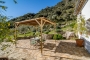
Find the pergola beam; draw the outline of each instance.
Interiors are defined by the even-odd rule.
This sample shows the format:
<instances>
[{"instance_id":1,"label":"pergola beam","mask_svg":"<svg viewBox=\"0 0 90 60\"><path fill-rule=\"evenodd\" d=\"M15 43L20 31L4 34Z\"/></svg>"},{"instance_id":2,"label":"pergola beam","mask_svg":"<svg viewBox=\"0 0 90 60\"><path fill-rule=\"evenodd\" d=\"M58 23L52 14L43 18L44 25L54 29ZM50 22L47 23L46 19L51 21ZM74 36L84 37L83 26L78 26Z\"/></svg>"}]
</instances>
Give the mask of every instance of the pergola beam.
<instances>
[{"instance_id":1,"label":"pergola beam","mask_svg":"<svg viewBox=\"0 0 90 60\"><path fill-rule=\"evenodd\" d=\"M35 18L35 21L39 24L37 25L41 26L40 22L38 22Z\"/></svg>"},{"instance_id":2,"label":"pergola beam","mask_svg":"<svg viewBox=\"0 0 90 60\"><path fill-rule=\"evenodd\" d=\"M41 25L44 26L46 22L45 22Z\"/></svg>"},{"instance_id":3,"label":"pergola beam","mask_svg":"<svg viewBox=\"0 0 90 60\"><path fill-rule=\"evenodd\" d=\"M40 24L41 22L40 21L42 20L47 23L44 24L50 24L54 25L56 24L47 19L43 17L39 17L41 18L37 18L28 20L21 21L19 22L15 22L15 23L20 25L24 24L27 25L25 24L30 25L37 25L39 24L35 21L37 20Z\"/></svg>"}]
</instances>

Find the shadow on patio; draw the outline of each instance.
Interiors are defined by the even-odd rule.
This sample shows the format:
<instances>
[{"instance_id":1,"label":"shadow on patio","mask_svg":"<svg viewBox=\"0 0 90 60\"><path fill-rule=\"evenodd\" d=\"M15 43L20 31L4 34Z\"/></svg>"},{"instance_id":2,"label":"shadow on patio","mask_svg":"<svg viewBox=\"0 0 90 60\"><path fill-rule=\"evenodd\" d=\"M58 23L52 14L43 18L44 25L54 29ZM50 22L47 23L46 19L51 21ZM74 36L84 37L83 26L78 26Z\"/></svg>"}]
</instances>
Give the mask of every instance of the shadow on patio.
<instances>
[{"instance_id":1,"label":"shadow on patio","mask_svg":"<svg viewBox=\"0 0 90 60\"><path fill-rule=\"evenodd\" d=\"M73 42L65 42L61 41L58 45L55 50L56 53L66 53L72 55L81 56L90 57L90 54L83 48L85 47L77 47L75 43Z\"/></svg>"},{"instance_id":2,"label":"shadow on patio","mask_svg":"<svg viewBox=\"0 0 90 60\"><path fill-rule=\"evenodd\" d=\"M81 60L83 59L74 58L66 57L54 56L44 55L42 56L47 56L51 59L52 58L54 58L54 60Z\"/></svg>"},{"instance_id":3,"label":"shadow on patio","mask_svg":"<svg viewBox=\"0 0 90 60\"><path fill-rule=\"evenodd\" d=\"M53 50L53 49L56 45L52 43L48 43L44 45L44 48L51 50Z\"/></svg>"}]
</instances>

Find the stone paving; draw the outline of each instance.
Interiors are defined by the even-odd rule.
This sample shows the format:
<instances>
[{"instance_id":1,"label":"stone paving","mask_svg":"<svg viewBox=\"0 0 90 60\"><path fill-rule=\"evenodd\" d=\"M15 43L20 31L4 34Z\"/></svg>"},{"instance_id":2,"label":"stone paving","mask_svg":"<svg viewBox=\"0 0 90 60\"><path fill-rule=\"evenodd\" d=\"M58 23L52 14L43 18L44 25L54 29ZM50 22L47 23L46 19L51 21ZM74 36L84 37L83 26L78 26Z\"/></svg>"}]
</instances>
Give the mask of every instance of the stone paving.
<instances>
[{"instance_id":1,"label":"stone paving","mask_svg":"<svg viewBox=\"0 0 90 60\"><path fill-rule=\"evenodd\" d=\"M59 40L55 42L54 40L47 40L44 45L43 48L43 54L41 54L40 47L41 46L34 46L32 45L31 47L30 43L30 39L27 39L23 40L18 40L17 43L16 48L15 45L9 42L7 43L3 42L0 46L0 57L8 57L9 59L10 60L90 60L90 53L87 52L84 48L85 47L77 47L74 40ZM3 45L5 48L2 48Z\"/></svg>"}]
</instances>

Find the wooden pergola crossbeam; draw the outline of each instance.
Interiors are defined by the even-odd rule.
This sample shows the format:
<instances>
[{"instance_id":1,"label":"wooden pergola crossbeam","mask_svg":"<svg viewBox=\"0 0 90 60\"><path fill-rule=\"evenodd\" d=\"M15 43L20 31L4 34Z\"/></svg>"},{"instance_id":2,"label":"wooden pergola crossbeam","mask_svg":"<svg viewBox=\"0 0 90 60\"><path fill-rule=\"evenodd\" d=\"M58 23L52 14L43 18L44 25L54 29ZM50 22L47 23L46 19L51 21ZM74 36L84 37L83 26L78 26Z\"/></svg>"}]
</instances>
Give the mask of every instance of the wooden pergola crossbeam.
<instances>
[{"instance_id":1,"label":"wooden pergola crossbeam","mask_svg":"<svg viewBox=\"0 0 90 60\"><path fill-rule=\"evenodd\" d=\"M41 25L44 26L46 22L45 22Z\"/></svg>"},{"instance_id":2,"label":"wooden pergola crossbeam","mask_svg":"<svg viewBox=\"0 0 90 60\"><path fill-rule=\"evenodd\" d=\"M39 22L35 19L36 22L41 26L40 22Z\"/></svg>"},{"instance_id":3,"label":"wooden pergola crossbeam","mask_svg":"<svg viewBox=\"0 0 90 60\"><path fill-rule=\"evenodd\" d=\"M25 21L15 22L15 24L18 24L18 25L24 25L25 24L26 25L27 24L27 25L33 25L34 26L34 25L38 25L37 21L40 23L41 23L41 20L46 23L45 24L52 24L52 25L56 25L56 23L52 22L49 20L43 17L40 17L40 18L30 19L30 20L24 20ZM37 21L36 21L37 20Z\"/></svg>"},{"instance_id":4,"label":"wooden pergola crossbeam","mask_svg":"<svg viewBox=\"0 0 90 60\"><path fill-rule=\"evenodd\" d=\"M50 20L43 19L44 21L49 23L53 25L55 25L55 23L48 21Z\"/></svg>"}]
</instances>

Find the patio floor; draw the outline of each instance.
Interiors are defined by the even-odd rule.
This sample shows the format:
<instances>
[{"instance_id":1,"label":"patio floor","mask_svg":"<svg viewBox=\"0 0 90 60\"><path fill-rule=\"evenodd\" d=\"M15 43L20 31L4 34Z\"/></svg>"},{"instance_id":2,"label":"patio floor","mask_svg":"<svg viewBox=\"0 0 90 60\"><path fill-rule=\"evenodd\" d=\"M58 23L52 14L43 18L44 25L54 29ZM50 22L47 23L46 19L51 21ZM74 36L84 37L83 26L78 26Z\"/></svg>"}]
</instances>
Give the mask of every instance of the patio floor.
<instances>
[{"instance_id":1,"label":"patio floor","mask_svg":"<svg viewBox=\"0 0 90 60\"><path fill-rule=\"evenodd\" d=\"M43 48L43 55L41 55L40 48L40 46L31 46L30 43L30 39L27 39L23 40L18 40L17 43L17 47L13 48L15 50L7 56L11 59L12 57L12 59L21 60L90 60L90 54L83 48L85 47L77 47L74 40L59 40L55 42L54 40L47 40L44 45Z\"/></svg>"},{"instance_id":2,"label":"patio floor","mask_svg":"<svg viewBox=\"0 0 90 60\"><path fill-rule=\"evenodd\" d=\"M55 42L54 40L47 40L44 45L43 50L43 55L40 54L40 50L39 47L41 46L38 46L34 47L36 46L32 47L28 45L30 45L30 41L28 40L19 40L17 46L18 47L20 48L21 46L23 49L24 47L24 50L26 53L27 49L25 49L26 48L36 49L31 51L33 52L29 53L33 55L32 56L37 60L41 60L39 59L44 60L84 60L89 59L90 55L84 48L85 47L77 47L74 40L60 40Z\"/></svg>"}]
</instances>

